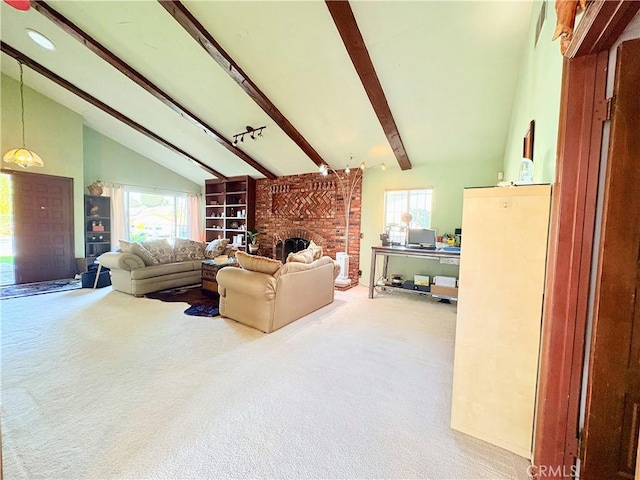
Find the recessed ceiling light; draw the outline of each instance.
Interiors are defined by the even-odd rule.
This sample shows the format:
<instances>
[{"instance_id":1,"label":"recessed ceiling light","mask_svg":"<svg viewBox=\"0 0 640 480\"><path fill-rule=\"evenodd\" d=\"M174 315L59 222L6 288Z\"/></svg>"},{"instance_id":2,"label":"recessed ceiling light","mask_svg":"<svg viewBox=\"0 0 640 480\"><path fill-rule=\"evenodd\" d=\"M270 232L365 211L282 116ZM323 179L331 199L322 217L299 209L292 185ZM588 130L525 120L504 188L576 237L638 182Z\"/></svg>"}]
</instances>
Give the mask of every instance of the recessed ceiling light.
<instances>
[{"instance_id":1,"label":"recessed ceiling light","mask_svg":"<svg viewBox=\"0 0 640 480\"><path fill-rule=\"evenodd\" d=\"M52 41L42 34L34 30L30 29L26 29L29 36L33 41L45 49L53 51L56 48Z\"/></svg>"}]
</instances>

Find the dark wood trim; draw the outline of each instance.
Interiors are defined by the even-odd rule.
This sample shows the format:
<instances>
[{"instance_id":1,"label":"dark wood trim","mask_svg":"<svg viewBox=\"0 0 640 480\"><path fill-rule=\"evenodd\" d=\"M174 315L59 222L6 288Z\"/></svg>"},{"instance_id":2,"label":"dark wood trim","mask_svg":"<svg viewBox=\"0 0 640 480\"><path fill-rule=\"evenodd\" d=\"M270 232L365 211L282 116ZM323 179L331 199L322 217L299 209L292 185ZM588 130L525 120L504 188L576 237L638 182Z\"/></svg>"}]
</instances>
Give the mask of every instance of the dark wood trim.
<instances>
[{"instance_id":1,"label":"dark wood trim","mask_svg":"<svg viewBox=\"0 0 640 480\"><path fill-rule=\"evenodd\" d=\"M412 168L397 126L363 38L356 21L352 10L348 1L344 0L335 1L327 0L326 4L332 17L348 53L383 129L390 145L402 170L407 170Z\"/></svg>"},{"instance_id":2,"label":"dark wood trim","mask_svg":"<svg viewBox=\"0 0 640 480\"><path fill-rule=\"evenodd\" d=\"M560 111L557 176L554 190L541 349L541 362L537 404L536 433L533 461L535 465L562 466L569 472L577 454L578 420L593 247L603 122L606 115L605 85L608 51L600 54L565 60Z\"/></svg>"},{"instance_id":3,"label":"dark wood trim","mask_svg":"<svg viewBox=\"0 0 640 480\"><path fill-rule=\"evenodd\" d=\"M606 74L608 51L638 11L638 2L603 1L597 0L590 5L575 33L567 55L574 58L565 60L563 75L558 144L558 158L553 202L543 326L533 461L535 465L562 466L568 472L578 454L577 430L581 383L584 363L585 321L584 311L589 291L591 257L594 228L592 218L596 205L596 194L593 187L596 157L599 163L602 131L601 120L606 114L606 106L603 102L604 93L600 93Z\"/></svg>"},{"instance_id":4,"label":"dark wood trim","mask_svg":"<svg viewBox=\"0 0 640 480\"><path fill-rule=\"evenodd\" d=\"M640 300L638 296L640 285L640 197L637 192L640 181L640 97L637 92L640 81L640 38L623 42L618 48L615 69L614 103L605 179L600 248L595 283L592 335L590 349L583 451L580 479L585 480L609 479L614 480L630 479L634 476L638 444L638 411L640 405Z\"/></svg>"},{"instance_id":5,"label":"dark wood trim","mask_svg":"<svg viewBox=\"0 0 640 480\"><path fill-rule=\"evenodd\" d=\"M577 230L582 247L579 258L578 271L573 273L578 277L576 296L575 329L568 404L568 424L565 444L578 437L578 419L580 408L584 353L588 347L585 343L590 289L591 268L594 249L594 238L603 130L604 123L607 113L606 88L606 74L608 63L608 50L588 58L588 67L591 71L591 88L585 92L585 101L590 102L593 107L585 108L585 113L590 112L589 118L583 118L583 141L584 155L588 157L580 173L578 184L581 188L579 201L584 200L584 209L581 228ZM573 458L574 452L568 452Z\"/></svg>"},{"instance_id":6,"label":"dark wood trim","mask_svg":"<svg viewBox=\"0 0 640 480\"><path fill-rule=\"evenodd\" d=\"M571 58L588 55L610 49L631 20L640 9L640 0L591 0L580 22L575 29L572 39L565 54L566 57Z\"/></svg>"},{"instance_id":7,"label":"dark wood trim","mask_svg":"<svg viewBox=\"0 0 640 480\"><path fill-rule=\"evenodd\" d=\"M250 156L236 147L221 134L199 117L182 105L140 73L93 38L68 19L54 9L44 1L31 1L33 8L74 38L102 59L111 65L150 94L184 118L192 123L236 156L268 178L274 179L278 177Z\"/></svg>"},{"instance_id":8,"label":"dark wood trim","mask_svg":"<svg viewBox=\"0 0 640 480\"><path fill-rule=\"evenodd\" d=\"M238 85L302 150L317 166L328 164L303 136L279 110L267 96L257 86L196 18L186 8L181 2L169 0L159 0L159 2L166 10L211 57Z\"/></svg>"},{"instance_id":9,"label":"dark wood trim","mask_svg":"<svg viewBox=\"0 0 640 480\"><path fill-rule=\"evenodd\" d=\"M140 133L153 140L172 151L179 154L196 163L203 169L221 179L226 179L227 177L173 144L147 129L133 120L97 99L78 87L69 82L17 50L5 43L0 41L0 50L40 74L108 114Z\"/></svg>"}]
</instances>

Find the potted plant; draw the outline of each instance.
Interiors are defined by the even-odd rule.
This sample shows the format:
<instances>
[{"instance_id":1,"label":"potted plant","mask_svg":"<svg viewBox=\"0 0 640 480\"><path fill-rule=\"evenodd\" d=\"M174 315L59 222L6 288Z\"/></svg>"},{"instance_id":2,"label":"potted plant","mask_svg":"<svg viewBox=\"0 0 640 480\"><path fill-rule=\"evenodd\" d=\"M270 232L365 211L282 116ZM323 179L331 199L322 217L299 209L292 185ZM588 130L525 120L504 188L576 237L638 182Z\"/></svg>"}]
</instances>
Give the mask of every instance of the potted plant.
<instances>
[{"instance_id":1,"label":"potted plant","mask_svg":"<svg viewBox=\"0 0 640 480\"><path fill-rule=\"evenodd\" d=\"M249 252L251 253L255 253L259 250L259 245L257 241L257 237L258 237L260 233L255 229L251 229L247 231L247 235L249 239L250 242L249 247Z\"/></svg>"}]
</instances>

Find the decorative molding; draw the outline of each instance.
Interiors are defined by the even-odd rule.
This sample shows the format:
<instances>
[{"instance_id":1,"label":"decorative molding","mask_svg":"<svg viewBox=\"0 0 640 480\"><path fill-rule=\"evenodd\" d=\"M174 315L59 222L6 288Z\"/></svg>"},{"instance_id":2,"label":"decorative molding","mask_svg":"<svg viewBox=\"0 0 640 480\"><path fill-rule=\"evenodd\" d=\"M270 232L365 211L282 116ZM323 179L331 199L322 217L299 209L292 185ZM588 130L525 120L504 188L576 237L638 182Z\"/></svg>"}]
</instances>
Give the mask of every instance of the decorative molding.
<instances>
[{"instance_id":1,"label":"decorative molding","mask_svg":"<svg viewBox=\"0 0 640 480\"><path fill-rule=\"evenodd\" d=\"M592 0L589 4L574 32L571 40L564 55L569 58L574 58L600 52L611 48L617 39L640 9L640 1L616 0Z\"/></svg>"}]
</instances>

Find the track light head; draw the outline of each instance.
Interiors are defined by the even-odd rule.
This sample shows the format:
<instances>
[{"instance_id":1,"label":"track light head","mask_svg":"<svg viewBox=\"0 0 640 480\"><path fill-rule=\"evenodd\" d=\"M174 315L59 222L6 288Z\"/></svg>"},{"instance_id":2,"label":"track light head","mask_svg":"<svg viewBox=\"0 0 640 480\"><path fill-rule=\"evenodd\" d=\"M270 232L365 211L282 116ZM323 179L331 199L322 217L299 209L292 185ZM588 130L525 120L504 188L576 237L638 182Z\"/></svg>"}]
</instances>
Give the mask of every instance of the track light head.
<instances>
[{"instance_id":1,"label":"track light head","mask_svg":"<svg viewBox=\"0 0 640 480\"><path fill-rule=\"evenodd\" d=\"M262 130L267 126L258 127L260 128L255 128L249 125L247 125L244 132L240 132L234 135L234 145L237 145L239 136L240 142L244 142L244 136L249 135L252 140L256 140L256 132L258 137L262 137Z\"/></svg>"}]
</instances>

